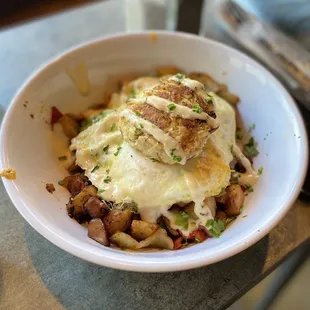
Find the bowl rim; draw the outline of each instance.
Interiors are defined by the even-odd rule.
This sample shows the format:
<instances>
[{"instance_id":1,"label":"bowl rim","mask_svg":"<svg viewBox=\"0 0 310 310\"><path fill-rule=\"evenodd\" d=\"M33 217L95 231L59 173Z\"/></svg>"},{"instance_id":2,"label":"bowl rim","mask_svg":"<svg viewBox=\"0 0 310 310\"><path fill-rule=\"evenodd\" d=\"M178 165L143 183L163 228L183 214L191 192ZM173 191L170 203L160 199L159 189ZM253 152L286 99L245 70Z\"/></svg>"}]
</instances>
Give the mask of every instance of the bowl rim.
<instances>
[{"instance_id":1,"label":"bowl rim","mask_svg":"<svg viewBox=\"0 0 310 310\"><path fill-rule=\"evenodd\" d=\"M246 249L257 242L270 232L284 217L297 198L302 187L306 175L308 164L308 143L300 144L301 151L297 161L299 178L294 183L287 199L280 210L278 210L278 215L270 218L264 222L259 232L247 236L232 247L222 249L210 256L197 255L199 252L187 255L178 261L170 262L168 257L166 261L148 261L144 262L137 260L133 262L126 261L126 255L124 255L124 259L118 258L112 260L104 255L96 256L92 255L86 250L82 249L59 236L52 231L39 221L16 192L18 187L11 181L3 179L4 186L15 207L27 222L38 232L48 240L60 248L78 257L90 262L103 266L110 267L116 269L140 272L167 272L191 269L215 263L230 257ZM112 35L102 36L98 38L87 41L68 49L45 62L34 71L30 75L14 95L4 116L2 122L0 136L0 169L4 169L8 160L5 154L5 147L8 135L8 125L13 114L16 106L29 83L35 79L43 71L57 62L83 48L88 47L95 46L103 41L117 40L127 37L137 37L154 36L152 35L178 37L188 39L193 39L216 46L227 51L235 54L243 61L245 60L256 65L261 72L276 85L277 88L281 91L290 107L290 111L296 117L300 133L307 139L307 133L303 119L297 105L282 84L264 67L252 58L237 50L220 42L207 38L182 32L160 31L143 31L128 33L116 33Z\"/></svg>"}]
</instances>

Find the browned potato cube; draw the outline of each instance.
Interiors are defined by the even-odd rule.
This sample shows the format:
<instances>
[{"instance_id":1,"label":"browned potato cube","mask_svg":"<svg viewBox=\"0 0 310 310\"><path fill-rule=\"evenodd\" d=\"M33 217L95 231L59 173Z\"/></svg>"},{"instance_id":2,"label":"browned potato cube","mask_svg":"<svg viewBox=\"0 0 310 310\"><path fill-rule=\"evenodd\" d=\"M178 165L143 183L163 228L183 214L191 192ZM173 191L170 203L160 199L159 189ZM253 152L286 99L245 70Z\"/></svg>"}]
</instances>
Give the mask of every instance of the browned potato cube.
<instances>
[{"instance_id":1,"label":"browned potato cube","mask_svg":"<svg viewBox=\"0 0 310 310\"><path fill-rule=\"evenodd\" d=\"M103 221L106 229L110 236L114 235L117 232L123 232L127 230L130 227L131 223L132 215L131 211L127 209L127 210L120 211L122 210L113 210L104 217Z\"/></svg>"},{"instance_id":2,"label":"browned potato cube","mask_svg":"<svg viewBox=\"0 0 310 310\"><path fill-rule=\"evenodd\" d=\"M88 237L92 239L105 246L109 246L109 240L108 235L106 231L103 222L100 220L102 219L93 219L89 222L88 229Z\"/></svg>"},{"instance_id":3,"label":"browned potato cube","mask_svg":"<svg viewBox=\"0 0 310 310\"><path fill-rule=\"evenodd\" d=\"M137 220L133 220L131 226L131 236L137 240L140 241L140 240L144 240L150 236L158 229L158 225L151 223L143 221Z\"/></svg>"},{"instance_id":4,"label":"browned potato cube","mask_svg":"<svg viewBox=\"0 0 310 310\"><path fill-rule=\"evenodd\" d=\"M236 216L240 214L241 207L243 206L244 200L244 193L242 190L241 186L237 184L233 184L228 187L226 192L227 194L227 199L225 204L225 208L226 212L229 217Z\"/></svg>"}]
</instances>

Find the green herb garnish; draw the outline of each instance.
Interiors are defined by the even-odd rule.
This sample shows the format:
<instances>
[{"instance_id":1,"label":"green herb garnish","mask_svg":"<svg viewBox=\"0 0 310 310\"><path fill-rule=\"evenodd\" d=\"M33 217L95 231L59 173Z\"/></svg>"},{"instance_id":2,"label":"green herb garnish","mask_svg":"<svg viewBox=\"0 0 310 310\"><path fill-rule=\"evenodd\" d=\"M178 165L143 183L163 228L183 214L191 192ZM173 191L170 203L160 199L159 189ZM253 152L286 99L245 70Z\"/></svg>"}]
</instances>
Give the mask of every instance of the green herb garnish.
<instances>
[{"instance_id":1,"label":"green herb garnish","mask_svg":"<svg viewBox=\"0 0 310 310\"><path fill-rule=\"evenodd\" d=\"M176 105L172 103L170 104L168 104L167 107L170 111L172 111L176 109Z\"/></svg>"},{"instance_id":2,"label":"green herb garnish","mask_svg":"<svg viewBox=\"0 0 310 310\"><path fill-rule=\"evenodd\" d=\"M199 238L195 237L195 239L194 239L196 243L200 243L201 241Z\"/></svg>"},{"instance_id":3,"label":"green herb garnish","mask_svg":"<svg viewBox=\"0 0 310 310\"><path fill-rule=\"evenodd\" d=\"M245 154L250 157L254 157L258 155L259 153L255 146L254 142L254 138L252 136L246 145L245 143Z\"/></svg>"},{"instance_id":4,"label":"green herb garnish","mask_svg":"<svg viewBox=\"0 0 310 310\"><path fill-rule=\"evenodd\" d=\"M154 162L157 162L157 159L153 158L150 159Z\"/></svg>"},{"instance_id":5,"label":"green herb garnish","mask_svg":"<svg viewBox=\"0 0 310 310\"><path fill-rule=\"evenodd\" d=\"M119 153L122 148L123 147L119 146L118 145L117 150L114 154L114 156L118 156Z\"/></svg>"},{"instance_id":6,"label":"green herb garnish","mask_svg":"<svg viewBox=\"0 0 310 310\"><path fill-rule=\"evenodd\" d=\"M219 237L224 230L225 230L225 226L224 222L219 219L216 219L212 220L208 220L205 225L210 235L215 238L219 238Z\"/></svg>"},{"instance_id":7,"label":"green herb garnish","mask_svg":"<svg viewBox=\"0 0 310 310\"><path fill-rule=\"evenodd\" d=\"M116 128L116 124L114 123L113 123L110 128L110 132L113 132Z\"/></svg>"},{"instance_id":8,"label":"green herb garnish","mask_svg":"<svg viewBox=\"0 0 310 310\"><path fill-rule=\"evenodd\" d=\"M106 145L103 149L103 152L106 154L108 154L109 146L110 145Z\"/></svg>"},{"instance_id":9,"label":"green herb garnish","mask_svg":"<svg viewBox=\"0 0 310 310\"><path fill-rule=\"evenodd\" d=\"M64 184L64 180L59 180L58 183L59 185L63 186Z\"/></svg>"},{"instance_id":10,"label":"green herb garnish","mask_svg":"<svg viewBox=\"0 0 310 310\"><path fill-rule=\"evenodd\" d=\"M258 175L261 175L263 172L263 167L260 167L258 170Z\"/></svg>"},{"instance_id":11,"label":"green herb garnish","mask_svg":"<svg viewBox=\"0 0 310 310\"><path fill-rule=\"evenodd\" d=\"M211 95L207 94L208 97L205 99L206 103L211 104L213 103L213 97Z\"/></svg>"},{"instance_id":12,"label":"green herb garnish","mask_svg":"<svg viewBox=\"0 0 310 310\"><path fill-rule=\"evenodd\" d=\"M183 229L187 229L188 228L188 224L189 216L185 211L180 211L180 212L176 214L175 223L177 225L183 228Z\"/></svg>"},{"instance_id":13,"label":"green herb garnish","mask_svg":"<svg viewBox=\"0 0 310 310\"><path fill-rule=\"evenodd\" d=\"M182 157L176 155L173 153L177 150L175 149L171 149L170 152L170 154L173 160L177 162L181 162L182 161Z\"/></svg>"},{"instance_id":14,"label":"green herb garnish","mask_svg":"<svg viewBox=\"0 0 310 310\"><path fill-rule=\"evenodd\" d=\"M138 111L136 111L135 114L140 117L141 115L142 114Z\"/></svg>"},{"instance_id":15,"label":"green herb garnish","mask_svg":"<svg viewBox=\"0 0 310 310\"><path fill-rule=\"evenodd\" d=\"M245 184L244 186L247 191L250 192L254 192L254 190L252 186L248 184Z\"/></svg>"},{"instance_id":16,"label":"green herb garnish","mask_svg":"<svg viewBox=\"0 0 310 310\"><path fill-rule=\"evenodd\" d=\"M175 75L177 77L175 78L181 79L185 77L185 75L180 73L179 73Z\"/></svg>"},{"instance_id":17,"label":"green herb garnish","mask_svg":"<svg viewBox=\"0 0 310 310\"><path fill-rule=\"evenodd\" d=\"M106 191L103 189L98 189L97 193L100 194L101 194Z\"/></svg>"},{"instance_id":18,"label":"green herb garnish","mask_svg":"<svg viewBox=\"0 0 310 310\"><path fill-rule=\"evenodd\" d=\"M136 96L136 91L133 89L130 94L129 93L128 99L133 98L137 97Z\"/></svg>"},{"instance_id":19,"label":"green herb garnish","mask_svg":"<svg viewBox=\"0 0 310 310\"><path fill-rule=\"evenodd\" d=\"M96 170L100 168L100 165L98 164L96 165L91 169L91 173L95 172Z\"/></svg>"},{"instance_id":20,"label":"green herb garnish","mask_svg":"<svg viewBox=\"0 0 310 310\"><path fill-rule=\"evenodd\" d=\"M203 110L198 104L194 104L192 107L192 111L196 113L200 113L204 111Z\"/></svg>"},{"instance_id":21,"label":"green herb garnish","mask_svg":"<svg viewBox=\"0 0 310 310\"><path fill-rule=\"evenodd\" d=\"M58 158L59 161L64 161L68 159L67 156L61 156L59 157Z\"/></svg>"},{"instance_id":22,"label":"green herb garnish","mask_svg":"<svg viewBox=\"0 0 310 310\"><path fill-rule=\"evenodd\" d=\"M104 183L110 183L112 180L110 176L107 176L104 180L103 179Z\"/></svg>"}]
</instances>

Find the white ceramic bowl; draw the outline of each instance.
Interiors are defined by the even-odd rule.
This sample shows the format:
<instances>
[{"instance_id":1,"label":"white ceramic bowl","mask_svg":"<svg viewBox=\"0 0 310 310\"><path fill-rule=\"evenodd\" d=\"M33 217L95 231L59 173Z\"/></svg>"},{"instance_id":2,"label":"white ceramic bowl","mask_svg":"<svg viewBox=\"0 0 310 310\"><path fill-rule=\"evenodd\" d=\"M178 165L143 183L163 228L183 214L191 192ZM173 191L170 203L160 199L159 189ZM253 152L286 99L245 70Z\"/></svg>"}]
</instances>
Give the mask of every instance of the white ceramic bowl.
<instances>
[{"instance_id":1,"label":"white ceramic bowl","mask_svg":"<svg viewBox=\"0 0 310 310\"><path fill-rule=\"evenodd\" d=\"M14 181L3 180L7 191L16 207L22 215L40 234L59 247L83 259L109 267L134 271L155 272L183 270L210 264L227 258L245 249L266 235L283 217L296 198L301 188L307 167L307 137L302 119L291 97L276 79L266 70L250 58L235 50L217 42L191 35L180 33L157 32L155 43L151 33L125 34L102 38L79 46L50 61L31 76L13 99L3 121L1 135L1 169L8 167L16 169L18 178ZM217 80L227 84L231 91L242 97L239 108L246 125L257 124L253 133L259 144L260 153L254 163L256 168L263 166L264 172L253 193L246 199L244 211L247 217L240 216L223 234L219 239L210 239L205 242L183 250L148 253L131 253L104 247L87 237L87 230L67 216L65 205L68 200L68 193L56 183L67 174L53 153L49 137L50 127L45 122L50 116L48 107L55 105L63 112L74 112L83 110L91 104L100 101L108 75L115 75L127 72L150 70L159 65L175 65L187 71L197 71L209 73ZM65 72L66 67L75 65L82 60L87 64L92 91L88 97L81 96ZM46 183L56 184L56 191L53 195L48 193L45 188ZM34 120L29 116L34 113Z\"/></svg>"}]
</instances>

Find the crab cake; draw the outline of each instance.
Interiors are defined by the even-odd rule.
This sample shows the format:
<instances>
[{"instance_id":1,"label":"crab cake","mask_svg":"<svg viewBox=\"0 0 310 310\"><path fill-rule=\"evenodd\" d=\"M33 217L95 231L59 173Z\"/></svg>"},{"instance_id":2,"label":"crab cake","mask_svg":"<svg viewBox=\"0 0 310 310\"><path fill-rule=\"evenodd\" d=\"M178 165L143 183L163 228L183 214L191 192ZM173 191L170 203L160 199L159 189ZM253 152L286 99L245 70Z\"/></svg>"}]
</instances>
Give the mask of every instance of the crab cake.
<instances>
[{"instance_id":1,"label":"crab cake","mask_svg":"<svg viewBox=\"0 0 310 310\"><path fill-rule=\"evenodd\" d=\"M120 124L120 128L124 138L129 144L153 160L169 164L185 164L188 159L198 156L201 152L211 132L218 128L218 123L216 119L214 100L211 95L206 92L203 85L199 82L185 77L185 75L178 74L174 76L162 78L158 84L150 88L146 88L134 98L130 98L127 102L127 106L122 113Z\"/></svg>"}]
</instances>

